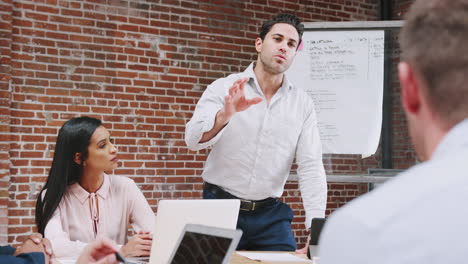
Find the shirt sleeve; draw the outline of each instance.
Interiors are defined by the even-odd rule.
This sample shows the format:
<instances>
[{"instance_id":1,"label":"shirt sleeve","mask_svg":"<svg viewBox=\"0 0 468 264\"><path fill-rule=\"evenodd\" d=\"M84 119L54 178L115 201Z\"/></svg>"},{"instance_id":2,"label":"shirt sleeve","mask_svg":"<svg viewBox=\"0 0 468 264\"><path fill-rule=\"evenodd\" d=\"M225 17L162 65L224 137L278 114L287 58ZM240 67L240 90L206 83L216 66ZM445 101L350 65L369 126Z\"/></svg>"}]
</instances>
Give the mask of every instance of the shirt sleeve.
<instances>
[{"instance_id":1,"label":"shirt sleeve","mask_svg":"<svg viewBox=\"0 0 468 264\"><path fill-rule=\"evenodd\" d=\"M0 257L0 263L17 264L45 264L45 258L43 253L39 252L33 252L29 253L26 253L20 254L16 256L10 255L5 255L1 254Z\"/></svg>"},{"instance_id":2,"label":"shirt sleeve","mask_svg":"<svg viewBox=\"0 0 468 264\"><path fill-rule=\"evenodd\" d=\"M297 170L300 188L306 214L305 224L307 228L310 228L311 222L312 219L317 217L324 218L327 199L327 188L326 177L322 159L322 147L317 126L317 120L313 106L310 113L307 117L304 123L298 142L296 153L296 161L298 165L298 170Z\"/></svg>"},{"instance_id":3,"label":"shirt sleeve","mask_svg":"<svg viewBox=\"0 0 468 264\"><path fill-rule=\"evenodd\" d=\"M367 225L348 212L350 210L338 210L328 219L320 236L319 251L320 264L367 264L378 263L378 260L372 259L370 255L376 254L375 239L369 239L370 229Z\"/></svg>"},{"instance_id":4,"label":"shirt sleeve","mask_svg":"<svg viewBox=\"0 0 468 264\"><path fill-rule=\"evenodd\" d=\"M69 257L73 258L77 258L87 244L83 242L79 241L71 241L68 233L64 231L62 225L61 220L61 216L59 208L57 208L54 213L52 217L49 221L44 231L45 237L49 239L52 245L53 250L56 257L59 258Z\"/></svg>"},{"instance_id":5,"label":"shirt sleeve","mask_svg":"<svg viewBox=\"0 0 468 264\"><path fill-rule=\"evenodd\" d=\"M132 179L129 188L129 193L128 197L133 200L131 200L130 213L130 223L137 234L140 231L153 232L155 223L155 215L143 194Z\"/></svg>"},{"instance_id":6,"label":"shirt sleeve","mask_svg":"<svg viewBox=\"0 0 468 264\"><path fill-rule=\"evenodd\" d=\"M0 246L0 255L4 256L5 255L13 255L16 250L14 247L8 246Z\"/></svg>"},{"instance_id":7,"label":"shirt sleeve","mask_svg":"<svg viewBox=\"0 0 468 264\"><path fill-rule=\"evenodd\" d=\"M228 84L233 82L228 82L223 78L216 81L209 85L198 102L191 120L186 124L185 141L189 149L195 151L209 147L216 143L222 135L224 128L214 137L207 142L199 143L204 133L212 129L214 125L217 112L224 107L224 98L227 94L229 88Z\"/></svg>"}]
</instances>

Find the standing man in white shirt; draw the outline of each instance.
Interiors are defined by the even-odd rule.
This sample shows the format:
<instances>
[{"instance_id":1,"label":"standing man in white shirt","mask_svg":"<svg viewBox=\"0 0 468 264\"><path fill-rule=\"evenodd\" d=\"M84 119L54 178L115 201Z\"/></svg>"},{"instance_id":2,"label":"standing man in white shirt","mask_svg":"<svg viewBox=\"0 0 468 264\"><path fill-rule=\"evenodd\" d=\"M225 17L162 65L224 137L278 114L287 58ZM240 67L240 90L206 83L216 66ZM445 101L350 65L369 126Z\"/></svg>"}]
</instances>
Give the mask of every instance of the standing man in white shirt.
<instances>
[{"instance_id":1,"label":"standing man in white shirt","mask_svg":"<svg viewBox=\"0 0 468 264\"><path fill-rule=\"evenodd\" d=\"M291 65L301 41L303 26L297 16L286 14L280 14L265 22L255 43L259 58L243 72L233 74L217 80L207 87L198 104L191 120L186 126L185 140L190 150L197 150L212 146L202 175L205 182L203 195L205 199L224 199L237 198L241 199L241 209L239 213L238 228L244 230L238 250L292 251L296 249L296 243L291 228L293 213L290 207L278 200L283 192L285 183L290 173L292 163L295 157L298 167L299 183L306 213L306 226L310 227L311 219L315 217L323 217L326 206L327 187L322 158L322 151L315 112L312 100L307 94L290 83L284 73Z\"/></svg>"},{"instance_id":2,"label":"standing man in white shirt","mask_svg":"<svg viewBox=\"0 0 468 264\"><path fill-rule=\"evenodd\" d=\"M351 264L422 263L426 264L445 263L468 263L468 207L464 203L468 198L468 0L416 0L407 15L405 24L400 34L400 44L403 54L398 69L401 86L401 98L408 122L409 133L421 163L415 166L363 197L357 199L334 213L328 220L320 239L319 255L321 264Z\"/></svg>"}]
</instances>

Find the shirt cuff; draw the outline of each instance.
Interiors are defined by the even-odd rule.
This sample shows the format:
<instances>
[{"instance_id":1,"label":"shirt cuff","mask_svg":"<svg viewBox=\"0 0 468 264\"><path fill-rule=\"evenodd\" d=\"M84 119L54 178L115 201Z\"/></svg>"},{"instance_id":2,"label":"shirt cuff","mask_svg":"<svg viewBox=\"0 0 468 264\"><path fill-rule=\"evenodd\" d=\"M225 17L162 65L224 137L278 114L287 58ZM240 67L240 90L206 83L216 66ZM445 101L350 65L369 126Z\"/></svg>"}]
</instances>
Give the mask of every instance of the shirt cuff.
<instances>
[{"instance_id":1,"label":"shirt cuff","mask_svg":"<svg viewBox=\"0 0 468 264\"><path fill-rule=\"evenodd\" d=\"M200 124L200 128L201 132L197 133L197 138L192 140L196 141L196 148L197 150L206 148L211 146L215 144L219 139L225 130L226 127L229 123L224 126L213 138L205 142L201 143L199 143L200 140L204 133L207 132L212 129L215 123L216 115L217 114L219 110L215 111L214 111L209 114L205 115L201 120L199 126Z\"/></svg>"},{"instance_id":2,"label":"shirt cuff","mask_svg":"<svg viewBox=\"0 0 468 264\"><path fill-rule=\"evenodd\" d=\"M313 218L324 218L325 216L325 211L323 210L308 210L310 211L306 212L306 216L305 225L307 229L310 229L311 227L311 223Z\"/></svg>"},{"instance_id":3,"label":"shirt cuff","mask_svg":"<svg viewBox=\"0 0 468 264\"><path fill-rule=\"evenodd\" d=\"M18 258L25 260L25 263L38 264L45 264L45 257L44 253L40 252L31 252L29 253L23 253L16 256Z\"/></svg>"}]
</instances>

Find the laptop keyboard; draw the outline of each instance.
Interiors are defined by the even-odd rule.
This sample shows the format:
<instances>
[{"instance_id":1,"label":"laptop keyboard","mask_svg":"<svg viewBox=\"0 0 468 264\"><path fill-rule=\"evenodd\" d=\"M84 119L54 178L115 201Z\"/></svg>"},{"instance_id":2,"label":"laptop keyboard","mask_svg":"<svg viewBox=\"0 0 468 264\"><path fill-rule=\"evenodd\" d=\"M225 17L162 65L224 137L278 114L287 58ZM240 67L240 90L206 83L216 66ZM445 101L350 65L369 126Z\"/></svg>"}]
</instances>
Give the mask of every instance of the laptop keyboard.
<instances>
[{"instance_id":1,"label":"laptop keyboard","mask_svg":"<svg viewBox=\"0 0 468 264\"><path fill-rule=\"evenodd\" d=\"M135 257L133 258L126 258L126 263L129 264L145 264L149 263L149 257Z\"/></svg>"}]
</instances>

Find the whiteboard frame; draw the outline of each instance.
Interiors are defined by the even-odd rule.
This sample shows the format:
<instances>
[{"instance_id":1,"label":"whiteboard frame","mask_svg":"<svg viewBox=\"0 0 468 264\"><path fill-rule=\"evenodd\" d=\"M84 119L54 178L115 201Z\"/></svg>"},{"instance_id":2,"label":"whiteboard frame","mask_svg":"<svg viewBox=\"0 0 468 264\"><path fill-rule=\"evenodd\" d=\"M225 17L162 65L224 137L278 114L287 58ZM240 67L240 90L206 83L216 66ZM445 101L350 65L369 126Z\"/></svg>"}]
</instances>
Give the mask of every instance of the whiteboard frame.
<instances>
[{"instance_id":1,"label":"whiteboard frame","mask_svg":"<svg viewBox=\"0 0 468 264\"><path fill-rule=\"evenodd\" d=\"M336 22L305 22L303 23L305 31L322 30L376 30L380 29L385 30L399 29L403 26L404 22L403 20L397 20L393 21L358 21Z\"/></svg>"},{"instance_id":2,"label":"whiteboard frame","mask_svg":"<svg viewBox=\"0 0 468 264\"><path fill-rule=\"evenodd\" d=\"M400 30L404 24L404 20L388 20L386 21L351 21L329 22L303 22L304 27L304 31L341 31L374 30L384 30L385 34L384 69L384 93L382 129L381 136L381 168L389 171L393 170L392 149L392 101L391 84L392 80L391 71L392 60L389 58L387 50L392 50L394 46L390 43L389 30ZM358 177L367 182L381 182L382 178L378 179L374 177L368 177L372 174L369 171L369 174L359 175L353 175L353 178ZM349 179L351 175L344 175L338 178L342 178L342 180ZM401 170L395 170L395 174L390 173L391 177L398 173ZM336 177L340 175L334 175L334 181L339 181Z\"/></svg>"}]
</instances>

